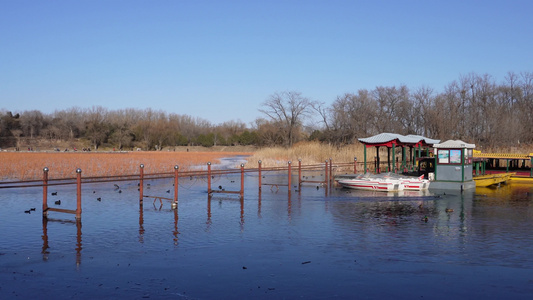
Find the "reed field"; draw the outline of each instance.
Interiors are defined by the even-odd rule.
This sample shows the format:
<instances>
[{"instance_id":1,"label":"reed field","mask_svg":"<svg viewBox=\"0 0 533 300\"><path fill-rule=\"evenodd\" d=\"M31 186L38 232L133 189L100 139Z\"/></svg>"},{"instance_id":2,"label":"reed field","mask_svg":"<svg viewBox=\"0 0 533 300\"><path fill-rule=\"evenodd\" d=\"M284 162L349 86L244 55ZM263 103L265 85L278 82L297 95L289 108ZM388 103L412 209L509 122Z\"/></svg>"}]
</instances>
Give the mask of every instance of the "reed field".
<instances>
[{"instance_id":1,"label":"reed field","mask_svg":"<svg viewBox=\"0 0 533 300\"><path fill-rule=\"evenodd\" d=\"M44 166L49 168L49 179L60 178L71 178L76 176L76 169L80 168L84 177L138 174L140 164L144 164L144 174L152 173L173 172L175 164L179 166L181 170L186 171L192 166L205 165L208 161L215 165L220 158L238 155L249 155L253 153L244 152L140 152L110 152L106 153L84 152L0 152L0 180L27 180L42 179Z\"/></svg>"},{"instance_id":2,"label":"reed field","mask_svg":"<svg viewBox=\"0 0 533 300\"><path fill-rule=\"evenodd\" d=\"M250 165L255 165L260 159L262 162L262 167L267 167L286 166L288 161L295 163L301 158L303 165L323 163L331 158L334 163L346 163L353 162L355 156L359 161L363 161L364 149L361 143L354 144L337 147L333 145L316 142L300 142L289 148L277 147L263 148L257 151L251 156L247 158Z\"/></svg>"},{"instance_id":3,"label":"reed field","mask_svg":"<svg viewBox=\"0 0 533 300\"><path fill-rule=\"evenodd\" d=\"M193 166L205 165L208 161L215 165L220 158L238 155L248 155L246 168L255 168L261 159L263 168L286 166L289 160L295 165L300 158L303 165L320 164L331 158L334 163L352 163L356 156L359 163L364 161L364 146L360 143L338 146L316 142L300 142L290 148L280 147L267 147L250 151L232 152L219 149L215 151L201 151L201 149L186 149L182 151L167 151L98 152L0 152L0 180L27 180L42 179L44 166L49 168L49 178L70 178L75 177L75 169L81 168L83 176L109 176L139 174L139 164L144 164L144 170L145 174L167 172L172 172L175 165L179 166L181 171L189 170ZM533 153L531 146L523 146L519 148L505 149L482 149L486 153L494 152L507 153ZM369 162L374 160L376 153L374 147L367 149L367 158ZM383 162L387 159L387 147L380 147L380 156ZM395 155L400 156L400 150ZM528 166L531 162L525 162Z\"/></svg>"}]
</instances>

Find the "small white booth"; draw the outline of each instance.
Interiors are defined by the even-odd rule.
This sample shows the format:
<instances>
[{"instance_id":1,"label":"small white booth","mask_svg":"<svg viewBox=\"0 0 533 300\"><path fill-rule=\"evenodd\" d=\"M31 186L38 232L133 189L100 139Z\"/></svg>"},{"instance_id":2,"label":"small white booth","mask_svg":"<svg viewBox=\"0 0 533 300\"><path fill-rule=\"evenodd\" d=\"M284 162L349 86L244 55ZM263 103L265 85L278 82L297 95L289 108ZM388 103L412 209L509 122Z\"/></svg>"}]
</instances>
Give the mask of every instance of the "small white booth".
<instances>
[{"instance_id":1,"label":"small white booth","mask_svg":"<svg viewBox=\"0 0 533 300\"><path fill-rule=\"evenodd\" d=\"M449 140L439 144L434 144L435 166L434 180L430 185L430 189L443 189L464 190L477 187L473 178L473 151L475 147L475 144L469 144L459 140Z\"/></svg>"}]
</instances>

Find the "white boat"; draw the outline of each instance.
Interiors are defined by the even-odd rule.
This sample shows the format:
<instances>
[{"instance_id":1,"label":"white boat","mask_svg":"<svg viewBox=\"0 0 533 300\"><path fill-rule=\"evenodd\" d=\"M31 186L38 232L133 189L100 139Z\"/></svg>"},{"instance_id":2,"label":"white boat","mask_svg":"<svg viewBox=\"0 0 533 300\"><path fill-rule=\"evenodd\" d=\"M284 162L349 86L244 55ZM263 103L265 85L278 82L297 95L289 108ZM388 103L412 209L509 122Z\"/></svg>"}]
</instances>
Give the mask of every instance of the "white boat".
<instances>
[{"instance_id":1,"label":"white boat","mask_svg":"<svg viewBox=\"0 0 533 300\"><path fill-rule=\"evenodd\" d=\"M383 191L387 192L403 190L403 185L400 179L388 176L378 175L364 174L352 177L341 177L336 180L342 186L346 188L366 190Z\"/></svg>"},{"instance_id":2,"label":"white boat","mask_svg":"<svg viewBox=\"0 0 533 300\"><path fill-rule=\"evenodd\" d=\"M342 186L346 188L365 190L392 192L407 190L425 190L429 188L430 181L422 178L425 176L415 177L401 176L393 173L375 174L368 174L353 175L342 175L336 177L337 182Z\"/></svg>"},{"instance_id":3,"label":"white boat","mask_svg":"<svg viewBox=\"0 0 533 300\"><path fill-rule=\"evenodd\" d=\"M424 175L419 176L421 177L400 177L402 181L402 185L403 185L405 190L426 190L429 188L430 182L428 179L424 179Z\"/></svg>"}]
</instances>

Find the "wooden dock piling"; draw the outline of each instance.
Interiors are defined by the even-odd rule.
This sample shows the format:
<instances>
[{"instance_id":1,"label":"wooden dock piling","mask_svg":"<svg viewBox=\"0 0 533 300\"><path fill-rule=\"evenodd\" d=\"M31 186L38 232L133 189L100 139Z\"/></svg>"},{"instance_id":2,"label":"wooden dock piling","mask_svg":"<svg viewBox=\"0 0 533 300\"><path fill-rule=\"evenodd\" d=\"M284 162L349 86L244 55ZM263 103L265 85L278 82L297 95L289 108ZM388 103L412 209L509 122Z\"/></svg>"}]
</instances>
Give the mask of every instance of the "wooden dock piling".
<instances>
[{"instance_id":1,"label":"wooden dock piling","mask_svg":"<svg viewBox=\"0 0 533 300\"><path fill-rule=\"evenodd\" d=\"M78 220L81 219L82 208L81 195L81 175L82 171L79 167L76 171L77 175L77 205L75 218Z\"/></svg>"},{"instance_id":2,"label":"wooden dock piling","mask_svg":"<svg viewBox=\"0 0 533 300\"><path fill-rule=\"evenodd\" d=\"M139 205L142 206L143 206L143 201L144 195L143 191L144 183L144 164L140 164L139 169L139 191L140 195L139 200Z\"/></svg>"},{"instance_id":3,"label":"wooden dock piling","mask_svg":"<svg viewBox=\"0 0 533 300\"><path fill-rule=\"evenodd\" d=\"M259 187L259 191L261 191L262 181L261 168L262 162L260 159L258 162L258 172L259 184L258 189Z\"/></svg>"},{"instance_id":4,"label":"wooden dock piling","mask_svg":"<svg viewBox=\"0 0 533 300\"><path fill-rule=\"evenodd\" d=\"M174 167L174 200L171 206L172 206L173 209L177 209L178 201L178 185L179 171L179 167L180 166L176 165Z\"/></svg>"},{"instance_id":5,"label":"wooden dock piling","mask_svg":"<svg viewBox=\"0 0 533 300\"><path fill-rule=\"evenodd\" d=\"M207 175L208 191L207 189L208 194L210 194L212 193L211 186L211 164L209 161L207 164Z\"/></svg>"},{"instance_id":6,"label":"wooden dock piling","mask_svg":"<svg viewBox=\"0 0 533 300\"><path fill-rule=\"evenodd\" d=\"M240 193L240 197L243 198L244 194L244 164L241 164L241 182Z\"/></svg>"},{"instance_id":7,"label":"wooden dock piling","mask_svg":"<svg viewBox=\"0 0 533 300\"><path fill-rule=\"evenodd\" d=\"M46 217L48 212L47 198L48 188L48 171L49 171L48 167L44 167L43 172L43 202L42 206L43 212L43 217Z\"/></svg>"}]
</instances>

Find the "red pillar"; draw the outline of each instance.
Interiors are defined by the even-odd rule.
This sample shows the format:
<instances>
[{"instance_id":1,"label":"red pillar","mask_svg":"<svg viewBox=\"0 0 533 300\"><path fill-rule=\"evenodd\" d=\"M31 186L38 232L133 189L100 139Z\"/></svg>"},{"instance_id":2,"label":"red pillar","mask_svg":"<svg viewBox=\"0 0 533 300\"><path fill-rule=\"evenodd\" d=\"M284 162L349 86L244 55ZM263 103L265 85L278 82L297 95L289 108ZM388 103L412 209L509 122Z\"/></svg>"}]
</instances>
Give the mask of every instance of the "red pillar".
<instances>
[{"instance_id":1,"label":"red pillar","mask_svg":"<svg viewBox=\"0 0 533 300\"><path fill-rule=\"evenodd\" d=\"M208 194L211 194L211 163L209 162L207 163L208 171Z\"/></svg>"},{"instance_id":2,"label":"red pillar","mask_svg":"<svg viewBox=\"0 0 533 300\"><path fill-rule=\"evenodd\" d=\"M244 164L241 164L241 184L240 195L242 199L244 192Z\"/></svg>"},{"instance_id":3,"label":"red pillar","mask_svg":"<svg viewBox=\"0 0 533 300\"><path fill-rule=\"evenodd\" d=\"M288 161L288 191L290 194L291 190L291 161Z\"/></svg>"},{"instance_id":4,"label":"red pillar","mask_svg":"<svg viewBox=\"0 0 533 300\"><path fill-rule=\"evenodd\" d=\"M262 182L261 167L262 162L260 159L258 162L258 173L259 177L258 175L259 179L259 190L261 191Z\"/></svg>"},{"instance_id":5,"label":"red pillar","mask_svg":"<svg viewBox=\"0 0 533 300\"><path fill-rule=\"evenodd\" d=\"M333 179L333 162L330 156L329 161L329 177L328 184L331 184L331 180Z\"/></svg>"},{"instance_id":6,"label":"red pillar","mask_svg":"<svg viewBox=\"0 0 533 300\"><path fill-rule=\"evenodd\" d=\"M81 175L82 171L79 167L76 171L77 175L77 204L76 215L76 219L81 219L82 208L81 205Z\"/></svg>"},{"instance_id":7,"label":"red pillar","mask_svg":"<svg viewBox=\"0 0 533 300\"><path fill-rule=\"evenodd\" d=\"M174 167L174 201L172 207L173 208L177 208L178 200L178 183L179 167L180 166L176 165Z\"/></svg>"},{"instance_id":8,"label":"red pillar","mask_svg":"<svg viewBox=\"0 0 533 300\"><path fill-rule=\"evenodd\" d=\"M298 159L298 189L300 192L301 186L301 159Z\"/></svg>"},{"instance_id":9,"label":"red pillar","mask_svg":"<svg viewBox=\"0 0 533 300\"><path fill-rule=\"evenodd\" d=\"M325 182L327 186L328 178L328 160L325 160L325 179L324 177L325 181Z\"/></svg>"},{"instance_id":10,"label":"red pillar","mask_svg":"<svg viewBox=\"0 0 533 300\"><path fill-rule=\"evenodd\" d=\"M43 211L43 217L45 217L48 215L47 210L48 210L47 201L47 195L48 191L47 186L48 188L48 172L49 170L46 166L43 170L43 203L42 207Z\"/></svg>"},{"instance_id":11,"label":"red pillar","mask_svg":"<svg viewBox=\"0 0 533 300\"><path fill-rule=\"evenodd\" d=\"M140 192L139 205L142 206L143 204L143 200L144 196L143 192L144 182L144 164L140 164L140 175L139 192Z\"/></svg>"},{"instance_id":12,"label":"red pillar","mask_svg":"<svg viewBox=\"0 0 533 300\"><path fill-rule=\"evenodd\" d=\"M357 158L355 156L354 159L354 174L358 173L357 172L357 165L356 167L357 162Z\"/></svg>"}]
</instances>

